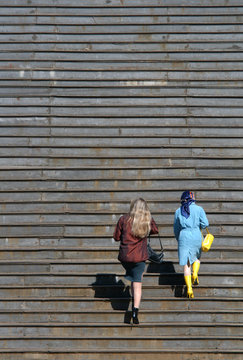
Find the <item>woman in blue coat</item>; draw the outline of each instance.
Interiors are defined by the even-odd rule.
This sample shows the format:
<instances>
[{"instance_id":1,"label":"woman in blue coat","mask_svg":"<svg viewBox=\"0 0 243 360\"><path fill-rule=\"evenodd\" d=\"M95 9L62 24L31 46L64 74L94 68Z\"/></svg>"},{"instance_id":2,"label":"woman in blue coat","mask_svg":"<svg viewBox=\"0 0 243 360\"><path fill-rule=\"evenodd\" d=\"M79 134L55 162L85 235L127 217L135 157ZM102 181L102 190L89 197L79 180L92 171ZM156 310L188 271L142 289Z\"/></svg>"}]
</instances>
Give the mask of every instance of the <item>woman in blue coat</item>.
<instances>
[{"instance_id":1,"label":"woman in blue coat","mask_svg":"<svg viewBox=\"0 0 243 360\"><path fill-rule=\"evenodd\" d=\"M174 218L174 232L178 245L179 264L184 266L184 276L187 287L187 298L194 298L192 287L192 285L199 285L198 277L198 273L200 265L201 249L202 237L201 230L207 227L209 223L203 208L195 204L195 197L193 192L189 191L184 191L181 197L181 207L176 210ZM193 268L193 273L191 277L191 264Z\"/></svg>"}]
</instances>

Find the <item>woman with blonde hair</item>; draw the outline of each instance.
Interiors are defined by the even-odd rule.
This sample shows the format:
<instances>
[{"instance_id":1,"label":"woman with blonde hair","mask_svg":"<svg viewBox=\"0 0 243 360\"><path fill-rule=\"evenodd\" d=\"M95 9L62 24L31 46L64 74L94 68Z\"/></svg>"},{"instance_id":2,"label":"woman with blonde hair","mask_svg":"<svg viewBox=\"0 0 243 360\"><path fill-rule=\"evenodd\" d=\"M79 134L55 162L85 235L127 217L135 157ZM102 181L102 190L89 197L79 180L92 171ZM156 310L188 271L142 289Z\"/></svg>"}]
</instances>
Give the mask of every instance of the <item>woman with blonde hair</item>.
<instances>
[{"instance_id":1,"label":"woman with blonde hair","mask_svg":"<svg viewBox=\"0 0 243 360\"><path fill-rule=\"evenodd\" d=\"M131 290L133 299L132 314L133 323L139 325L138 314L142 293L142 278L145 268L145 262L148 258L147 243L147 236L150 234L158 234L158 229L152 217L145 199L139 198L132 201L130 207L130 211L128 214L121 216L116 226L113 237L116 241L120 241L120 246L118 258L121 262L126 271L125 278L131 281Z\"/></svg>"}]
</instances>

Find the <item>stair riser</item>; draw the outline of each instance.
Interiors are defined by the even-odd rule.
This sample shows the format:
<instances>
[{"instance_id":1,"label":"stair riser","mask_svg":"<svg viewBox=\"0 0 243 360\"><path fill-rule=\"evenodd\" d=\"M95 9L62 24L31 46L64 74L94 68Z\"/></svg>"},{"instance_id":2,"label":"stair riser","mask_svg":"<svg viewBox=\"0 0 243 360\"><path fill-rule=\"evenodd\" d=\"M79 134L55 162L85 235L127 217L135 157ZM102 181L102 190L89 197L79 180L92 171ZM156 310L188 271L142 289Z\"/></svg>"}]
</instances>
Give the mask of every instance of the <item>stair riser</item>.
<instances>
[{"instance_id":1,"label":"stair riser","mask_svg":"<svg viewBox=\"0 0 243 360\"><path fill-rule=\"evenodd\" d=\"M103 251L101 250L97 251L93 250L87 251L73 251L51 250L45 250L23 251L21 249L17 251L11 251L11 249L7 251L0 251L0 260L49 260L47 259L58 260L69 259L86 260L86 261L95 259L100 260L112 260L117 259L118 253L118 249L116 250ZM234 251L226 250L218 251L213 249L210 251L202 255L202 261L205 259L226 259L226 260L230 258L235 259L242 259L243 254L243 250ZM166 259L176 262L178 261L177 250L165 251Z\"/></svg>"},{"instance_id":2,"label":"stair riser","mask_svg":"<svg viewBox=\"0 0 243 360\"><path fill-rule=\"evenodd\" d=\"M96 313L85 312L81 313L60 313L54 312L48 313L45 311L36 313L34 312L27 313L21 312L16 313L12 312L0 313L0 322L7 323L11 322L12 323L38 323L42 322L53 323L59 322L72 323L102 323L106 322L111 323L123 323L131 318L130 312L122 311L123 312L113 310L105 314L103 311ZM243 321L243 313L239 313L236 311L232 313L205 313L204 311L197 313L186 311L182 313L172 312L151 313L147 314L141 311L139 317L141 323L153 322L157 323L174 322L187 322L220 323L224 322L235 323L239 323Z\"/></svg>"},{"instance_id":3,"label":"stair riser","mask_svg":"<svg viewBox=\"0 0 243 360\"><path fill-rule=\"evenodd\" d=\"M39 326L35 327L31 326L25 327L20 326L12 327L0 327L0 336L54 336L81 337L98 336L96 337L109 336L111 337L116 336L118 337L125 336L177 336L243 336L243 330L242 326L234 327L229 326L215 327L198 326L194 325L190 327L181 325L181 326L176 325L166 326L161 325L161 327L155 326L146 327L146 328L140 326L138 327L133 326L119 327L79 327L51 327Z\"/></svg>"},{"instance_id":4,"label":"stair riser","mask_svg":"<svg viewBox=\"0 0 243 360\"><path fill-rule=\"evenodd\" d=\"M120 263L116 264L107 264L102 264L63 264L57 265L59 264L52 264L50 267L50 271L59 272L80 272L85 271L87 272L92 271L96 272L111 271L120 271L121 267ZM209 264L204 264L202 261L200 271L205 273L222 272L222 273L227 272L242 272L242 263L234 264L225 264L223 261L222 264L217 264L213 263ZM161 264L159 268L161 272L167 272L169 267L170 269L172 264L164 263L166 264ZM177 273L182 271L182 267L176 264L173 264L174 270ZM147 272L151 272L154 267L148 264ZM1 266L0 269L1 272ZM18 270L21 271L21 269Z\"/></svg>"},{"instance_id":5,"label":"stair riser","mask_svg":"<svg viewBox=\"0 0 243 360\"><path fill-rule=\"evenodd\" d=\"M10 289L0 289L0 298L17 298L21 297L36 298L63 297L92 297L96 294L96 297L120 297L124 295L124 291L126 294L130 294L130 287L125 291L126 287L117 288L107 288L104 286L103 288L99 288L95 289L91 288L57 288L59 289L51 288L38 288L20 289L16 288ZM200 287L194 287L193 289L195 296L212 297L212 296L235 297L243 297L243 288L204 288ZM148 297L152 295L155 297L168 297L174 296L178 297L182 296L185 290L185 286L177 286L177 290L169 286L165 288L159 288L161 289L153 288L146 289L148 288L143 287L143 296Z\"/></svg>"},{"instance_id":6,"label":"stair riser","mask_svg":"<svg viewBox=\"0 0 243 360\"><path fill-rule=\"evenodd\" d=\"M26 352L23 358L23 353L4 353L0 354L0 360L65 360L69 359L74 360L143 360L148 359L152 357L155 360L209 360L242 360L242 352L236 353L220 352L216 351L211 353L204 352L182 353L180 350L179 353L174 351L164 352L163 350L156 353L150 352L142 353L124 352L126 353L113 351L112 353L93 351L95 352L90 353L86 353L85 351L81 351L78 353L65 353L61 354L53 353L48 353L32 352L30 353Z\"/></svg>"},{"instance_id":7,"label":"stair riser","mask_svg":"<svg viewBox=\"0 0 243 360\"><path fill-rule=\"evenodd\" d=\"M58 301L55 300L51 301L24 301L8 300L0 302L0 311L5 310L16 310L43 311L48 310L85 311L96 310L94 311L105 310L127 310L131 304L131 299L111 299L97 300L84 300L70 301L72 300ZM142 300L140 308L142 310L198 310L208 309L213 310L225 310L229 309L242 310L242 301L226 301L220 300L216 301L196 299L192 301L185 299L175 299L173 301L161 300Z\"/></svg>"},{"instance_id":8,"label":"stair riser","mask_svg":"<svg viewBox=\"0 0 243 360\"><path fill-rule=\"evenodd\" d=\"M64 263L56 264L17 264L0 264L0 273L19 273L54 272L61 273L84 272L96 272L100 273L107 272L119 272L123 269L120 263L100 264L95 263L93 264L88 263L86 264L68 264ZM225 263L223 262L219 264L213 263L207 264L202 262L200 269L201 272L208 273L210 274L214 272L226 273L229 272L242 272L242 263ZM158 268L160 273L165 273L169 270L173 271L178 273L182 271L182 267L177 264L167 263L163 263ZM147 272L154 272L152 271L155 267L152 265L148 265Z\"/></svg>"},{"instance_id":9,"label":"stair riser","mask_svg":"<svg viewBox=\"0 0 243 360\"><path fill-rule=\"evenodd\" d=\"M79 236L75 238L68 237L64 238L58 237L47 238L29 237L23 237L5 238L0 238L0 247L4 247L8 248L11 246L15 247L19 247L20 251L24 247L48 246L55 247L82 247L80 248L89 247L95 247L104 246L107 250L107 248L117 246L117 250L119 247L119 243L114 242L111 237L100 236L94 237L87 236L83 236L80 233ZM237 246L242 246L242 237L235 237L231 236L223 237L221 234L219 237L215 237L215 240L214 244L218 246L230 251L230 247ZM177 241L173 236L169 238L164 236L161 232L161 237L163 245L165 248L177 247ZM157 238L155 238L152 243L153 247L156 246ZM214 245L211 251L214 251Z\"/></svg>"},{"instance_id":10,"label":"stair riser","mask_svg":"<svg viewBox=\"0 0 243 360\"><path fill-rule=\"evenodd\" d=\"M118 274L110 272L96 275L92 274L68 275L69 274L32 275L28 274L20 275L15 274L11 275L7 274L0 277L0 285L11 285L15 286L24 285L28 286L31 285L35 286L40 285L111 285L124 284L124 276L119 273ZM185 284L183 275L181 273L168 275L158 274L154 275L145 273L143 279L143 284L152 286L153 285L169 285L173 286L177 285L180 286ZM214 286L221 285L229 285L233 286L242 285L243 281L243 276L239 275L210 275L200 274L200 285L207 285Z\"/></svg>"},{"instance_id":11,"label":"stair riser","mask_svg":"<svg viewBox=\"0 0 243 360\"><path fill-rule=\"evenodd\" d=\"M197 338L193 339L192 338L184 339L155 339L157 338L150 339L146 338L140 339L133 339L129 338L125 340L116 338L109 338L103 339L99 338L89 339L67 339L69 338L61 339L37 339L31 338L27 339L21 338L23 339L12 339L0 340L0 347L3 351L4 348L12 349L25 348L26 350L33 348L43 350L43 348L54 349L58 350L61 348L81 348L79 349L86 348L92 350L102 348L109 350L117 348L123 348L125 343L127 348L139 349L142 347L146 349L156 350L160 350L165 348L182 349L190 347L192 349L218 349L222 350L237 349L242 349L242 340L238 339L201 339Z\"/></svg>"}]
</instances>

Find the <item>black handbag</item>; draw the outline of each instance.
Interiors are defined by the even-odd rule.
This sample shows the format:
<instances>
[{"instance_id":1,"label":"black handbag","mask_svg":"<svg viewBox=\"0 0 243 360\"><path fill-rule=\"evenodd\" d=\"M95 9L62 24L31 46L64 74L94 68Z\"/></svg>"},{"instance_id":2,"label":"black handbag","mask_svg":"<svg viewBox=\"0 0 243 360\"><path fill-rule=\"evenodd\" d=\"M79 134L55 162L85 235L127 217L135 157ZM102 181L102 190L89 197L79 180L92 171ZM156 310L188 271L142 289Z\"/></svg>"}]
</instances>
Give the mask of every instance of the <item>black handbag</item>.
<instances>
[{"instance_id":1,"label":"black handbag","mask_svg":"<svg viewBox=\"0 0 243 360\"><path fill-rule=\"evenodd\" d=\"M161 248L159 252L154 251L151 246L150 243L150 236L149 234L147 245L147 247L149 258L148 260L155 263L159 264L163 262L164 254L162 243L160 237L159 233L158 235L159 242L160 244L160 248Z\"/></svg>"}]
</instances>

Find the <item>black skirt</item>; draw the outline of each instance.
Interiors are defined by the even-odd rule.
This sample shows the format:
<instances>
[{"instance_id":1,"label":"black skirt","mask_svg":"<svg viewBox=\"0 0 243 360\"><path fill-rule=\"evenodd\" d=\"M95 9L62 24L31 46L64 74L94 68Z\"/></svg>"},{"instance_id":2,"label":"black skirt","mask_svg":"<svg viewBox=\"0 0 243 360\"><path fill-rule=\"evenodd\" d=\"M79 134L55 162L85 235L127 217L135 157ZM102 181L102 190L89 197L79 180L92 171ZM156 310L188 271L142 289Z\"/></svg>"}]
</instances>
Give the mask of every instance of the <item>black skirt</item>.
<instances>
[{"instance_id":1,"label":"black skirt","mask_svg":"<svg viewBox=\"0 0 243 360\"><path fill-rule=\"evenodd\" d=\"M133 282L142 282L142 276L145 269L145 261L144 261L136 263L122 262L122 266L124 267L126 271L125 278L130 281Z\"/></svg>"}]
</instances>

